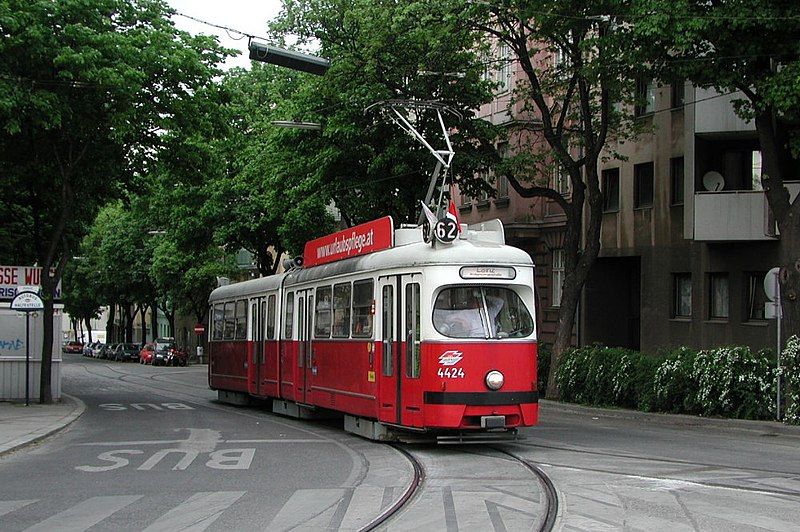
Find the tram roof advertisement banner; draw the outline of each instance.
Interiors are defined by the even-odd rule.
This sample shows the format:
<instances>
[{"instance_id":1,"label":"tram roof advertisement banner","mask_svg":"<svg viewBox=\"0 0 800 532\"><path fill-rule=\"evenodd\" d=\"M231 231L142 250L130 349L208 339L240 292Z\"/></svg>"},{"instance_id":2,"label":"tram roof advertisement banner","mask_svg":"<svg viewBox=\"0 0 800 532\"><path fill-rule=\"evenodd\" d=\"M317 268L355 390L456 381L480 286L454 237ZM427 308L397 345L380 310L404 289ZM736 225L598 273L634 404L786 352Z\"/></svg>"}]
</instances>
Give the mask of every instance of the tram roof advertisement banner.
<instances>
[{"instance_id":1,"label":"tram roof advertisement banner","mask_svg":"<svg viewBox=\"0 0 800 532\"><path fill-rule=\"evenodd\" d=\"M394 236L393 221L390 215L382 218L362 224L305 243L303 260L306 267L333 262L390 248L394 246Z\"/></svg>"}]
</instances>

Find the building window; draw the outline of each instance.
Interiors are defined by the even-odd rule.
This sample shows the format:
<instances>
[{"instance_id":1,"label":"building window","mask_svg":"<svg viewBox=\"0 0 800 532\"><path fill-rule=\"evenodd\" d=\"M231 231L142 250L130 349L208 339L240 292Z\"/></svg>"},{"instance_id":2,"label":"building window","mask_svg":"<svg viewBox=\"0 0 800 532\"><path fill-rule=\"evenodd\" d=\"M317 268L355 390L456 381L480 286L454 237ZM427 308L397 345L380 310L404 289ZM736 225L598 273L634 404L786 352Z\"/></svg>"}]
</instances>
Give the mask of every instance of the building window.
<instances>
[{"instance_id":1,"label":"building window","mask_svg":"<svg viewBox=\"0 0 800 532\"><path fill-rule=\"evenodd\" d=\"M634 208L643 208L652 207L653 203L653 189L654 167L652 162L647 163L634 165Z\"/></svg>"},{"instance_id":2,"label":"building window","mask_svg":"<svg viewBox=\"0 0 800 532\"><path fill-rule=\"evenodd\" d=\"M636 88L636 101L634 109L635 116L641 116L654 113L655 107L655 84L653 80L638 80Z\"/></svg>"},{"instance_id":3,"label":"building window","mask_svg":"<svg viewBox=\"0 0 800 532\"><path fill-rule=\"evenodd\" d=\"M671 85L671 109L682 109L685 103L685 95L684 80L675 80Z\"/></svg>"},{"instance_id":4,"label":"building window","mask_svg":"<svg viewBox=\"0 0 800 532\"><path fill-rule=\"evenodd\" d=\"M508 91L510 87L511 69L511 55L509 46L505 43L501 43L498 50L499 62L497 72L498 80L497 78L498 85L497 90L502 93Z\"/></svg>"},{"instance_id":5,"label":"building window","mask_svg":"<svg viewBox=\"0 0 800 532\"><path fill-rule=\"evenodd\" d=\"M602 173L603 201L603 212L615 212L619 210L619 176L620 172L619 168L605 169Z\"/></svg>"},{"instance_id":6,"label":"building window","mask_svg":"<svg viewBox=\"0 0 800 532\"><path fill-rule=\"evenodd\" d=\"M745 272L745 303L747 307L744 313L748 321L761 321L765 319L765 306L767 299L764 289L764 282L767 272L762 271L760 272Z\"/></svg>"},{"instance_id":7,"label":"building window","mask_svg":"<svg viewBox=\"0 0 800 532\"><path fill-rule=\"evenodd\" d=\"M560 163L557 163L553 171L553 189L563 196L568 196L571 191L571 182L569 174L566 170Z\"/></svg>"},{"instance_id":8,"label":"building window","mask_svg":"<svg viewBox=\"0 0 800 532\"><path fill-rule=\"evenodd\" d=\"M671 198L671 205L682 205L684 202L684 157L676 157L670 159Z\"/></svg>"},{"instance_id":9,"label":"building window","mask_svg":"<svg viewBox=\"0 0 800 532\"><path fill-rule=\"evenodd\" d=\"M551 269L552 273L552 301L551 306L556 307L560 307L563 290L563 285L565 273L564 250L562 249L555 249L552 253L552 265Z\"/></svg>"},{"instance_id":10,"label":"building window","mask_svg":"<svg viewBox=\"0 0 800 532\"><path fill-rule=\"evenodd\" d=\"M691 317L692 301L692 285L690 273L677 273L673 275L673 301L672 318L687 318Z\"/></svg>"},{"instance_id":11,"label":"building window","mask_svg":"<svg viewBox=\"0 0 800 532\"><path fill-rule=\"evenodd\" d=\"M751 151L752 175L752 181L751 190L763 190L762 179L762 155L761 151Z\"/></svg>"},{"instance_id":12,"label":"building window","mask_svg":"<svg viewBox=\"0 0 800 532\"><path fill-rule=\"evenodd\" d=\"M496 193L498 199L503 198L508 198L508 180L505 175L496 176Z\"/></svg>"},{"instance_id":13,"label":"building window","mask_svg":"<svg viewBox=\"0 0 800 532\"><path fill-rule=\"evenodd\" d=\"M727 273L709 273L709 319L729 319L729 285Z\"/></svg>"}]
</instances>

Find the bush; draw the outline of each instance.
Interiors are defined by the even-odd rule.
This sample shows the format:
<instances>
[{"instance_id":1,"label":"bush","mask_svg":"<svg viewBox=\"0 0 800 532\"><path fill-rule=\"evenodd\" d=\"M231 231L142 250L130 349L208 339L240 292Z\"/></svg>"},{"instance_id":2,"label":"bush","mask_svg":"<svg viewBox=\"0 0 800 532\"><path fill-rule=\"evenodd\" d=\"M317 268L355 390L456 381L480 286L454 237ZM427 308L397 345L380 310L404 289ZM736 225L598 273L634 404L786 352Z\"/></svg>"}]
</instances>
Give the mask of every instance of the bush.
<instances>
[{"instance_id":1,"label":"bush","mask_svg":"<svg viewBox=\"0 0 800 532\"><path fill-rule=\"evenodd\" d=\"M537 354L537 388L541 398L546 394L552 357L552 348L548 345L539 344Z\"/></svg>"},{"instance_id":2,"label":"bush","mask_svg":"<svg viewBox=\"0 0 800 532\"><path fill-rule=\"evenodd\" d=\"M566 401L598 406L616 406L637 408L641 402L646 402L650 395L652 376L655 365L643 355L637 352L620 348L610 348L597 345L578 349L573 349L565 353L556 373L556 377L562 399Z\"/></svg>"},{"instance_id":3,"label":"bush","mask_svg":"<svg viewBox=\"0 0 800 532\"><path fill-rule=\"evenodd\" d=\"M673 413L686 413L690 412L686 399L697 395L697 385L692 378L692 374L697 352L683 347L667 353L665 358L656 369L651 384L651 402L648 409L654 411Z\"/></svg>"},{"instance_id":4,"label":"bush","mask_svg":"<svg viewBox=\"0 0 800 532\"><path fill-rule=\"evenodd\" d=\"M721 347L699 352L694 359L689 377L697 389L687 395L684 403L688 413L697 413L707 416L715 415L748 419L766 419L774 416L773 398L774 394L775 373L769 363L768 356L764 351L754 354L746 347Z\"/></svg>"},{"instance_id":5,"label":"bush","mask_svg":"<svg viewBox=\"0 0 800 532\"><path fill-rule=\"evenodd\" d=\"M785 377L786 387L785 395L786 401L785 422L791 424L800 425L800 338L793 336L788 341L781 357L781 374Z\"/></svg>"}]
</instances>

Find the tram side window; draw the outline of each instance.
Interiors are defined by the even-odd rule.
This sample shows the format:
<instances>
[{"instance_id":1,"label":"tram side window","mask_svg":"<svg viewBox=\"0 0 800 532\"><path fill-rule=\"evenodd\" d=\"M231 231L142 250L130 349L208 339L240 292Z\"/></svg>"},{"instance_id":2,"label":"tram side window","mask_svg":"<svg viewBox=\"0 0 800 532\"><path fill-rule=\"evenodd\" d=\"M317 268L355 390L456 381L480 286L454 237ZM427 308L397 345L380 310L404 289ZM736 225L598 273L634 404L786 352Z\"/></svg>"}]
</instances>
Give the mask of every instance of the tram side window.
<instances>
[{"instance_id":1,"label":"tram side window","mask_svg":"<svg viewBox=\"0 0 800 532\"><path fill-rule=\"evenodd\" d=\"M331 329L331 307L332 303L330 286L326 286L317 288L316 293L315 321L314 334L315 338L326 338L330 337Z\"/></svg>"},{"instance_id":2,"label":"tram side window","mask_svg":"<svg viewBox=\"0 0 800 532\"><path fill-rule=\"evenodd\" d=\"M405 322L406 326L406 376L410 378L418 378L420 375L420 285L417 283L409 283L406 287L406 318Z\"/></svg>"},{"instance_id":3,"label":"tram side window","mask_svg":"<svg viewBox=\"0 0 800 532\"><path fill-rule=\"evenodd\" d=\"M223 339L230 340L234 338L235 322L235 312L234 303L230 302L224 304L224 320Z\"/></svg>"},{"instance_id":4,"label":"tram side window","mask_svg":"<svg viewBox=\"0 0 800 532\"><path fill-rule=\"evenodd\" d=\"M382 306L383 349L382 356L383 356L382 365L382 375L392 377L394 373L394 358L393 354L394 330L394 308L393 285L386 285L383 287Z\"/></svg>"},{"instance_id":5,"label":"tram side window","mask_svg":"<svg viewBox=\"0 0 800 532\"><path fill-rule=\"evenodd\" d=\"M373 280L366 280L353 282L353 320L352 335L355 337L371 337L373 325L372 307L374 302L373 295Z\"/></svg>"},{"instance_id":6,"label":"tram side window","mask_svg":"<svg viewBox=\"0 0 800 532\"><path fill-rule=\"evenodd\" d=\"M276 335L275 321L276 301L276 296L271 294L268 298L267 308L267 312L266 335L267 339L275 339Z\"/></svg>"},{"instance_id":7,"label":"tram side window","mask_svg":"<svg viewBox=\"0 0 800 532\"><path fill-rule=\"evenodd\" d=\"M349 337L350 325L351 289L350 283L334 284L333 291L333 319L332 336L335 338L345 338Z\"/></svg>"},{"instance_id":8,"label":"tram side window","mask_svg":"<svg viewBox=\"0 0 800 532\"><path fill-rule=\"evenodd\" d=\"M284 324L284 339L291 339L293 330L294 304L294 293L289 291L286 295L285 307Z\"/></svg>"},{"instance_id":9,"label":"tram side window","mask_svg":"<svg viewBox=\"0 0 800 532\"><path fill-rule=\"evenodd\" d=\"M212 323L212 340L223 340L224 320L224 308L222 304L217 304L213 306Z\"/></svg>"},{"instance_id":10,"label":"tram side window","mask_svg":"<svg viewBox=\"0 0 800 532\"><path fill-rule=\"evenodd\" d=\"M247 306L246 301L242 300L236 301L235 320L235 339L246 339L247 331Z\"/></svg>"}]
</instances>

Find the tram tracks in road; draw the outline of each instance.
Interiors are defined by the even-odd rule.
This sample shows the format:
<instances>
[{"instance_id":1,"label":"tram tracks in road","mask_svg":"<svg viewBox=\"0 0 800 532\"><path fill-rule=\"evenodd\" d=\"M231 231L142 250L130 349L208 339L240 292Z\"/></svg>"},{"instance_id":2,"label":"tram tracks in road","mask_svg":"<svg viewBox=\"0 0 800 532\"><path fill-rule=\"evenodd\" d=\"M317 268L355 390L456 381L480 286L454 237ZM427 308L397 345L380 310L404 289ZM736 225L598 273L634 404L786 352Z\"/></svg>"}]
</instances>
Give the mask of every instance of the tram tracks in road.
<instances>
[{"instance_id":1,"label":"tram tracks in road","mask_svg":"<svg viewBox=\"0 0 800 532\"><path fill-rule=\"evenodd\" d=\"M790 474L778 469L759 468L743 466L734 466L714 463L684 460L675 458L654 457L621 452L617 453L611 452L558 446L527 443L516 443L515 445L532 449L536 448L588 456L646 462L651 462L657 464L671 464L691 471L700 468L709 473L715 471L726 472L740 472L744 474L759 474L772 475L800 482L800 475ZM651 474L627 472L608 467L579 465L559 462L550 460L546 465L559 468L626 477L632 477L662 481L678 481L705 487L749 492L796 498L800 498L800 490L789 490L760 485L755 487L695 478L683 478L679 476L683 469L678 469L670 476L660 476ZM736 480L736 477L730 477L729 480Z\"/></svg>"},{"instance_id":2,"label":"tram tracks in road","mask_svg":"<svg viewBox=\"0 0 800 532\"><path fill-rule=\"evenodd\" d=\"M507 456L523 465L526 468L535 476L541 487L541 504L544 509L538 528L535 529L540 532L550 532L554 528L558 511L558 498L556 489L553 483L547 474L537 465L505 449L497 447L490 447L495 451Z\"/></svg>"},{"instance_id":3,"label":"tram tracks in road","mask_svg":"<svg viewBox=\"0 0 800 532\"><path fill-rule=\"evenodd\" d=\"M408 451L399 445L392 445L396 450L407 458L412 465L414 471L412 480L405 492L397 501L369 523L360 529L360 532L368 532L376 529L405 507L415 494L417 493L425 478L425 474L421 462Z\"/></svg>"}]
</instances>

